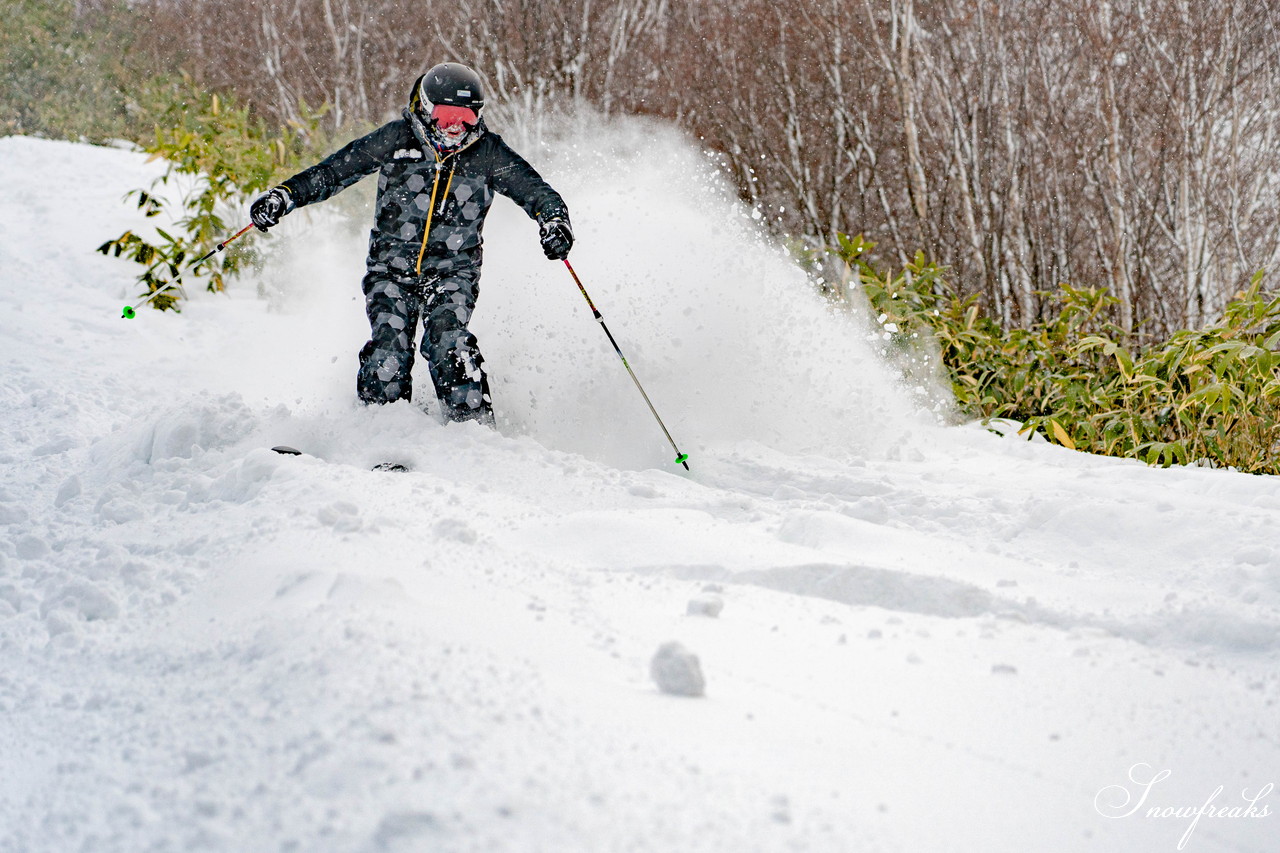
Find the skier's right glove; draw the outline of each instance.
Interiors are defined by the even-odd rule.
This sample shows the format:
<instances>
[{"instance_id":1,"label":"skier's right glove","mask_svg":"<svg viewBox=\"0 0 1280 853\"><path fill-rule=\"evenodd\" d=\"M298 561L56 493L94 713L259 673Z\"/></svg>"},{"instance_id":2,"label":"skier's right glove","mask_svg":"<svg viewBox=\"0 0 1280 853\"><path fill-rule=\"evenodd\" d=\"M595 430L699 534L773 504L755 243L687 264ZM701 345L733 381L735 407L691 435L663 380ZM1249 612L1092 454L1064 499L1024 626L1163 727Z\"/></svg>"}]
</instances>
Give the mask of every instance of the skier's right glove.
<instances>
[{"instance_id":1,"label":"skier's right glove","mask_svg":"<svg viewBox=\"0 0 1280 853\"><path fill-rule=\"evenodd\" d=\"M571 228L567 220L561 219L551 219L541 223L540 234L540 240L545 256L551 260L562 260L566 258L573 244L574 240Z\"/></svg>"},{"instance_id":2,"label":"skier's right glove","mask_svg":"<svg viewBox=\"0 0 1280 853\"><path fill-rule=\"evenodd\" d=\"M250 216L253 223L259 230L265 232L270 228L278 224L283 215L287 214L293 207L291 198L287 189L283 187L276 187L258 197L252 204L250 210Z\"/></svg>"}]
</instances>

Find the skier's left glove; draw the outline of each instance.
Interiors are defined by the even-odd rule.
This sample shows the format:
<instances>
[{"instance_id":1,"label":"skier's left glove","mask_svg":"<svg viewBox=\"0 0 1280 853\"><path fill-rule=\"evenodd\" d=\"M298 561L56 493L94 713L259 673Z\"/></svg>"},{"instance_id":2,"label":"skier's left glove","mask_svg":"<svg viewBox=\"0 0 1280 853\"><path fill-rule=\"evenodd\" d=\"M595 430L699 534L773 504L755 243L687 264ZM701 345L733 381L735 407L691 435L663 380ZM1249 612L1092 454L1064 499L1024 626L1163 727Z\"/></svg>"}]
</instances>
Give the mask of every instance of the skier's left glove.
<instances>
[{"instance_id":1,"label":"skier's left glove","mask_svg":"<svg viewBox=\"0 0 1280 853\"><path fill-rule=\"evenodd\" d=\"M253 223L259 230L264 232L279 223L280 219L294 208L289 192L283 186L278 186L257 198L252 204L250 210L250 216Z\"/></svg>"},{"instance_id":2,"label":"skier's left glove","mask_svg":"<svg viewBox=\"0 0 1280 853\"><path fill-rule=\"evenodd\" d=\"M569 222L563 219L551 219L541 223L540 234L541 243L545 256L551 260L562 260L566 258L574 242L573 234Z\"/></svg>"}]
</instances>

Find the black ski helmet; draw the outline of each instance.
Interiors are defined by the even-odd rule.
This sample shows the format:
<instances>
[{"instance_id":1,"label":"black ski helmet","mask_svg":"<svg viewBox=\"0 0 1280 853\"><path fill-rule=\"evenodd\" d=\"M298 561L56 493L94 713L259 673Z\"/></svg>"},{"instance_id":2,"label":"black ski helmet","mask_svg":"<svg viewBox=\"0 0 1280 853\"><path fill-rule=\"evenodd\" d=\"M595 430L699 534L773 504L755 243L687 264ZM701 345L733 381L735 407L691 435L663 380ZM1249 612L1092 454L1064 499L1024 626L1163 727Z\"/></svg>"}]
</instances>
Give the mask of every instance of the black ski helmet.
<instances>
[{"instance_id":1,"label":"black ski helmet","mask_svg":"<svg viewBox=\"0 0 1280 853\"><path fill-rule=\"evenodd\" d=\"M410 107L426 121L435 105L444 105L465 107L474 111L478 117L485 104L481 78L473 69L460 63L446 62L433 67L415 81L410 97Z\"/></svg>"}]
</instances>

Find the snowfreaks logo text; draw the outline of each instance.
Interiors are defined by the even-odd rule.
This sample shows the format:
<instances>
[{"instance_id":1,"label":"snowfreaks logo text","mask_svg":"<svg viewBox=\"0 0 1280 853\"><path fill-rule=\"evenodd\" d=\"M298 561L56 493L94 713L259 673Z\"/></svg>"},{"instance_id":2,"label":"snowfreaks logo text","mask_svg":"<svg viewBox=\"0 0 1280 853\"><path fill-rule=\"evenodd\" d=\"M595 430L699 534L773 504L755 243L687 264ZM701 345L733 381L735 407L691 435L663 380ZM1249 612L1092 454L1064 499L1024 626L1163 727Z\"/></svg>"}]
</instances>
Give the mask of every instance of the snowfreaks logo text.
<instances>
[{"instance_id":1,"label":"snowfreaks logo text","mask_svg":"<svg viewBox=\"0 0 1280 853\"><path fill-rule=\"evenodd\" d=\"M1271 807L1262 802L1271 795L1275 787L1270 781L1253 793L1246 789L1241 791L1241 801L1234 803L1218 804L1217 800L1224 791L1224 786L1220 785L1199 805L1183 806L1157 805L1148 804L1153 788L1172 774L1168 768L1155 773L1149 764L1141 763L1132 766L1128 772L1129 785L1121 784L1108 786L1100 790L1094 800L1095 809L1105 817L1113 819L1127 818L1139 814L1147 818L1188 820L1189 822L1176 848L1183 851L1202 816L1213 820L1232 819L1263 818L1271 815Z\"/></svg>"}]
</instances>

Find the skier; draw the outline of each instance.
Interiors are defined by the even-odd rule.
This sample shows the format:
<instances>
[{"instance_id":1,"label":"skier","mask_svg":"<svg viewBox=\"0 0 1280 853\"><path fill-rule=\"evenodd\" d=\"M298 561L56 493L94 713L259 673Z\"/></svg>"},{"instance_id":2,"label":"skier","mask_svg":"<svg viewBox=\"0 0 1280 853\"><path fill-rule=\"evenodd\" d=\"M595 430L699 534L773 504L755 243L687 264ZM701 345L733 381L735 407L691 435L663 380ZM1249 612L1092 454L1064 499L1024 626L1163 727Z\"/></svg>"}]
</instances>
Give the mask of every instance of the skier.
<instances>
[{"instance_id":1,"label":"skier","mask_svg":"<svg viewBox=\"0 0 1280 853\"><path fill-rule=\"evenodd\" d=\"M574 240L565 202L522 157L486 126L481 116L485 101L480 76L468 66L452 62L436 65L415 81L402 117L351 143L257 198L251 206L251 221L264 232L294 209L325 200L375 171L380 171L375 216L362 286L372 336L359 353L357 395L366 404L411 400L415 335L420 316L424 327L421 348L446 420L494 423L487 379L475 337L467 328L477 299L482 253L482 226L496 191L510 197L540 224L540 241L547 259L566 259Z\"/></svg>"}]
</instances>

